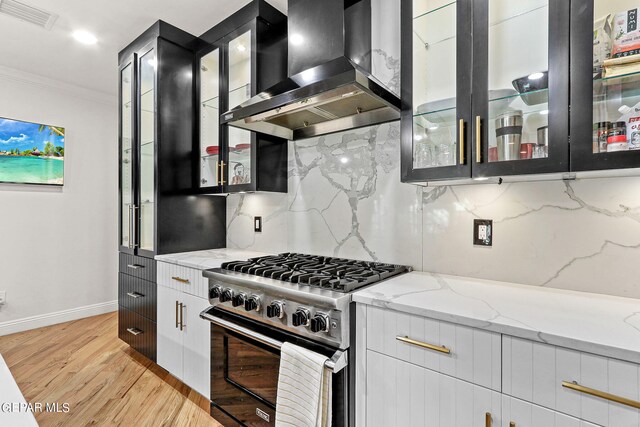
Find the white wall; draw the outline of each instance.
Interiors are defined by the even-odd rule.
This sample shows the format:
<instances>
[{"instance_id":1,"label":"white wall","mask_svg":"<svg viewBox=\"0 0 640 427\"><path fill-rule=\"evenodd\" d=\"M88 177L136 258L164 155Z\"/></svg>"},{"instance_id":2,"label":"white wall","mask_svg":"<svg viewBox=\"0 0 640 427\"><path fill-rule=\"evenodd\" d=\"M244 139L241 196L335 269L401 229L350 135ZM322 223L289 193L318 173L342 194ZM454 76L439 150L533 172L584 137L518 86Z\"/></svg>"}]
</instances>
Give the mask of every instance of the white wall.
<instances>
[{"instance_id":1,"label":"white wall","mask_svg":"<svg viewBox=\"0 0 640 427\"><path fill-rule=\"evenodd\" d=\"M0 335L50 323L81 317L115 309L117 297L117 104L115 97L52 81L38 76L0 67L0 116L66 127L65 154L65 183L63 188L0 184L0 290L7 290L7 304L0 307ZM21 321L34 316L40 317L27 322ZM66 310L54 316L41 316ZM92 306L85 310L75 309Z\"/></svg>"}]
</instances>

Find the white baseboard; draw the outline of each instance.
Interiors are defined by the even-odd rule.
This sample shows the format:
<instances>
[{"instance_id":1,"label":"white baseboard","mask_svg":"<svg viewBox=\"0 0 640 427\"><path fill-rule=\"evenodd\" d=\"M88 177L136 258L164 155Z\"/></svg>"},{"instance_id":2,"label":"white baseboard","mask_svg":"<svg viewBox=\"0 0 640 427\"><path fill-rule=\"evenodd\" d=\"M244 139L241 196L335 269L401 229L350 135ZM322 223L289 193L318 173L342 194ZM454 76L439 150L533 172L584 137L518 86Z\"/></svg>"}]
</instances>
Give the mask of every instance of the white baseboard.
<instances>
[{"instance_id":1,"label":"white baseboard","mask_svg":"<svg viewBox=\"0 0 640 427\"><path fill-rule=\"evenodd\" d=\"M29 317L0 323L0 336L2 336L66 322L79 319L98 315L118 310L118 301L117 300L65 310Z\"/></svg>"}]
</instances>

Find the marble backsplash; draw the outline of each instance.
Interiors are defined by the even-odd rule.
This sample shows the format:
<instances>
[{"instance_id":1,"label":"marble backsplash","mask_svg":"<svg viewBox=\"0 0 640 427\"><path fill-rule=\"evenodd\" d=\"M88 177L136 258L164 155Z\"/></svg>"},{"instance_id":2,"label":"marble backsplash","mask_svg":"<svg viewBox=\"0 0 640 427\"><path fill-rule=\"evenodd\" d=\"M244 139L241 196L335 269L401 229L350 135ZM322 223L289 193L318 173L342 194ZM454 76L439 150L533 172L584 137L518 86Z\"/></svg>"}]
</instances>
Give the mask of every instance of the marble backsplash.
<instances>
[{"instance_id":1,"label":"marble backsplash","mask_svg":"<svg viewBox=\"0 0 640 427\"><path fill-rule=\"evenodd\" d=\"M270 252L293 251L406 264L418 270L566 289L640 298L640 178L595 179L566 182L561 181L424 188L400 183L399 125L395 123L289 143L289 194L249 194L228 196L228 247ZM474 247L472 243L473 218L494 220L494 244L492 248ZM252 216L263 216L263 233L253 233Z\"/></svg>"}]
</instances>

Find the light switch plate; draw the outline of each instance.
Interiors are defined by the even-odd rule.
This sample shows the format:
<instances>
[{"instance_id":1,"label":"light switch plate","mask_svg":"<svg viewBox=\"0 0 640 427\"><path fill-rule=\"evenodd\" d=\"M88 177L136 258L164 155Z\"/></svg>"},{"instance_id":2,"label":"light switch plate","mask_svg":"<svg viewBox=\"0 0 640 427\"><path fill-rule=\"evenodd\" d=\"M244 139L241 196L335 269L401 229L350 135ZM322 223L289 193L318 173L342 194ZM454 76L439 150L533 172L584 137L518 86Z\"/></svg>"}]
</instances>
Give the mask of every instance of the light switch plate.
<instances>
[{"instance_id":1,"label":"light switch plate","mask_svg":"<svg viewBox=\"0 0 640 427\"><path fill-rule=\"evenodd\" d=\"M493 242L493 227L492 220L484 220L474 219L473 236L473 244L477 246L484 246L491 247Z\"/></svg>"},{"instance_id":2,"label":"light switch plate","mask_svg":"<svg viewBox=\"0 0 640 427\"><path fill-rule=\"evenodd\" d=\"M262 218L261 216L258 216L254 217L254 232L262 233Z\"/></svg>"}]
</instances>

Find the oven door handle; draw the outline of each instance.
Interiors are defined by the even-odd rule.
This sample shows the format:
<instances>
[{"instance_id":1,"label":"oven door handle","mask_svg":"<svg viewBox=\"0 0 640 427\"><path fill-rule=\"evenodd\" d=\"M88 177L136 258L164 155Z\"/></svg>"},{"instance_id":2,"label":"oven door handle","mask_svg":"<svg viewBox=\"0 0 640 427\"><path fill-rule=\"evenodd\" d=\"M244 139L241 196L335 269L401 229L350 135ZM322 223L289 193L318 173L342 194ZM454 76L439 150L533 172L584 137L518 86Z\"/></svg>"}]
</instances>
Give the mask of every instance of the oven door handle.
<instances>
[{"instance_id":1,"label":"oven door handle","mask_svg":"<svg viewBox=\"0 0 640 427\"><path fill-rule=\"evenodd\" d=\"M211 309L209 308L199 314L201 318L219 326L260 342L275 349L281 349L283 343L267 336L256 332L252 330L221 318L212 315L207 312ZM331 358L325 362L325 367L335 373L340 371L347 366L348 363L346 351L337 350Z\"/></svg>"}]
</instances>

